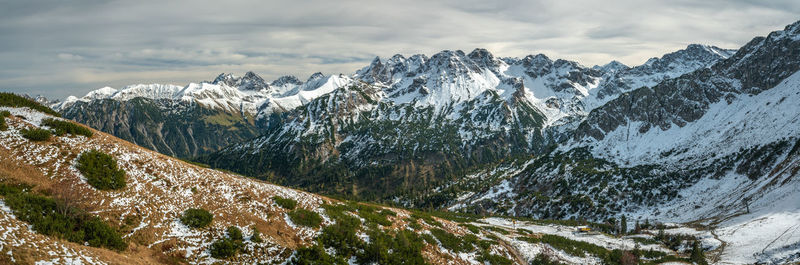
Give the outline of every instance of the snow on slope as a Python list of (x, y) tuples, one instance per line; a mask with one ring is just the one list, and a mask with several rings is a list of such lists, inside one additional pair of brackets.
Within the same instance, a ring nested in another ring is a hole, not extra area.
[[(189, 264), (216, 264), (220, 263), (245, 264), (282, 264), (293, 255), (294, 249), (311, 244), (322, 228), (310, 228), (296, 225), (287, 217), (286, 210), (274, 203), (273, 196), (290, 198), (298, 202), (297, 207), (317, 212), (322, 216), (324, 226), (332, 224), (332, 220), (320, 206), (324, 203), (338, 203), (328, 198), (194, 165), (150, 151), (97, 131), (90, 137), (66, 135), (53, 137), (44, 142), (32, 142), (22, 137), (19, 131), (24, 128), (41, 127), (42, 118), (54, 118), (26, 108), (0, 107), (13, 113), (7, 120), (10, 129), (0, 132), (0, 173), (12, 169), (15, 174), (0, 176), (4, 180), (34, 182), (39, 190), (58, 189), (74, 191), (75, 200), (111, 224), (127, 223), (128, 217), (134, 218), (135, 226), (122, 231), (123, 237), (132, 244), (126, 251), (118, 252), (83, 246), (38, 234), (16, 218), (0, 198), (0, 252), (0, 258), (23, 259), (19, 262), (43, 264), (152, 264), (161, 262), (152, 252), (162, 252), (168, 256), (183, 258)], [(120, 167), (126, 171), (126, 188), (115, 191), (102, 191), (94, 189), (74, 166), (79, 153), (96, 148), (116, 158)], [(237, 226), (246, 235), (252, 234), (254, 226), (262, 233), (263, 243), (247, 242), (245, 249), (233, 259), (221, 260), (210, 257), (209, 247), (212, 242), (223, 237), (228, 226)], [(432, 264), (479, 264), (477, 249), (467, 252), (453, 252), (440, 245), (434, 244), (425, 246), (421, 253)], [(180, 213), (189, 208), (201, 208), (209, 210), (214, 216), (212, 224), (204, 229), (190, 229), (179, 221)], [(394, 212), (388, 218), (393, 224), (382, 229), (408, 229), (411, 212), (400, 209), (378, 207)], [(453, 221), (431, 217), (449, 233), (463, 235), (470, 232)], [(491, 254), (509, 257), (515, 250), (504, 244), (493, 244), (490, 249)], [(423, 228), (413, 228), (414, 232), (428, 233), (432, 226), (414, 218)], [(490, 240), (483, 231), (476, 234), (481, 239)]]
[(352, 83), (352, 79), (343, 75), (334, 75), (326, 79), (322, 79), (316, 82), (310, 82), (296, 87), (291, 91), (283, 92), (282, 96), (278, 97), (267, 97), (265, 101), (259, 104), (259, 117), (265, 117), (271, 113), (277, 111), (287, 111), (304, 105), (316, 98), (332, 92), (337, 89)]
[(676, 77), (695, 70), (711, 66), (719, 60), (728, 58), (732, 51), (705, 45), (691, 44), (686, 49), (667, 54), (660, 58), (653, 58), (643, 65), (632, 68), (616, 63), (611, 63), (604, 67), (587, 68), (575, 62), (563, 60), (552, 60), (543, 54), (527, 56), (523, 58), (507, 58), (497, 59), (485, 49), (476, 49), (468, 54), (458, 51), (446, 50), (433, 55), (429, 58), (423, 55), (415, 55), (407, 59), (400, 54), (385, 60), (376, 57), (371, 64), (354, 73), (353, 78), (384, 87), (387, 97), (381, 100), (398, 104), (410, 103), (419, 108), (433, 106), (437, 113), (451, 106), (475, 99), (487, 91), (493, 91), (510, 103), (515, 95), (524, 97), (547, 116), (546, 126), (555, 125), (567, 122), (564, 118), (586, 115), (591, 110), (614, 98), (621, 93), (644, 86), (651, 87), (668, 78)]
[[(40, 120), (47, 115), (24, 108), (13, 108), (1, 107), (22, 118), (9, 121), (9, 130), (0, 132), (0, 146), (5, 160), (40, 171), (43, 176), (52, 176), (50, 181), (70, 183), (71, 188), (79, 190), (84, 198), (89, 198), (94, 208), (108, 218), (113, 216), (112, 222), (119, 222), (127, 216), (134, 216), (140, 220), (140, 226), (123, 237), (138, 238), (136, 242), (149, 246), (170, 246), (172, 253), (179, 253), (195, 263), (212, 263), (218, 261), (209, 256), (207, 248), (214, 239), (222, 236), (226, 227), (234, 224), (247, 233), (257, 226), (268, 239), (256, 245), (253, 253), (266, 253), (266, 255), (241, 257), (252, 262), (269, 262), (276, 259), (280, 260), (280, 253), (292, 250), (285, 248), (310, 239), (315, 235), (300, 228), (291, 228), (275, 217), (286, 212), (272, 202), (272, 195), (295, 199), (299, 206), (321, 212), (319, 205), (327, 199), (315, 195), (188, 164), (139, 147), (98, 132), (93, 137), (73, 136), (53, 137), (52, 142), (32, 143), (19, 135), (19, 129), (40, 125)], [(127, 171), (127, 188), (117, 192), (103, 192), (90, 187), (73, 165), (79, 152), (96, 148), (115, 157), (120, 161), (119, 166)], [(203, 231), (189, 230), (176, 219), (187, 208), (206, 208), (216, 216), (211, 228)], [(53, 257), (67, 257), (70, 255), (54, 252)], [(13, 242), (18, 239), (8, 239), (1, 242)], [(30, 248), (36, 242), (24, 245)], [(192, 191), (196, 189), (203, 193)]]
[[(619, 128), (607, 134), (603, 140), (593, 140), (590, 144), (594, 146), (593, 155), (625, 165), (660, 164), (684, 164), (706, 158), (713, 154), (722, 155), (733, 153), (742, 149), (774, 142), (783, 138), (800, 135), (800, 104), (800, 72), (792, 75), (775, 87), (756, 95), (740, 94), (729, 103), (724, 100), (710, 105), (708, 112), (698, 120), (681, 127), (676, 125), (665, 131), (658, 129), (652, 129), (643, 134), (638, 132), (639, 123), (634, 122), (629, 126)], [(678, 155), (662, 157), (660, 154), (672, 151), (683, 151)]]
[(89, 92), (86, 96), (79, 98), (71, 96), (64, 100), (51, 106), (58, 111), (68, 108), (77, 101), (88, 102), (93, 100), (106, 99), (125, 101), (140, 97), (150, 99), (195, 102), (207, 107), (245, 114), (266, 116), (275, 111), (287, 111), (300, 106), (318, 97), (352, 82), (348, 77), (339, 75), (331, 76), (324, 76), (320, 74), (305, 83), (300, 82), (293, 77), (287, 76), (274, 81), (274, 88), (267, 84), (262, 79), (252, 72), (248, 72), (244, 77), (240, 78), (230, 74), (221, 74), (212, 82), (191, 83), (183, 87), (166, 84), (140, 84), (127, 86), (119, 90), (109, 87), (105, 87)]

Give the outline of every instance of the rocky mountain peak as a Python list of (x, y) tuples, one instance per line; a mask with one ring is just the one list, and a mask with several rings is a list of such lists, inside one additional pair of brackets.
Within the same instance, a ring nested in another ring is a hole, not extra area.
[(240, 89), (245, 90), (253, 90), (257, 91), (268, 88), (269, 86), (264, 79), (253, 72), (249, 70), (237, 83)]
[(323, 74), (320, 72), (315, 72), (317, 73), (313, 73), (307, 80), (306, 83), (312, 82), (320, 79), (324, 78), (324, 74)]
[(231, 73), (221, 73), (216, 77), (212, 83), (215, 84), (224, 84), (232, 87), (236, 86), (236, 84), (238, 80), (238, 78)]
[(496, 60), (492, 54), (487, 50), (483, 48), (477, 48), (471, 52), (467, 55), (472, 61), (483, 67), (490, 68), (490, 69), (495, 68), (500, 64), (499, 60)]
[(622, 70), (631, 69), (628, 66), (618, 61), (614, 60), (602, 66), (597, 65), (591, 68), (603, 72), (616, 72)]
[(282, 76), (275, 80), (269, 85), (274, 86), (283, 86), (288, 84), (295, 85), (301, 85), (304, 83), (301, 81), (296, 77), (292, 75), (284, 75), (286, 76)]

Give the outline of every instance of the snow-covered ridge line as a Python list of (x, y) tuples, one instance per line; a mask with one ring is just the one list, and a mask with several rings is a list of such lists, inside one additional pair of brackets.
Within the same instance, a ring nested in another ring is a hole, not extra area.
[(264, 117), (271, 113), (292, 110), (336, 89), (353, 84), (356, 80), (382, 88), (386, 96), (380, 100), (393, 104), (410, 104), (416, 107), (434, 107), (438, 113), (449, 106), (473, 100), (490, 91), (499, 95), (506, 101), (524, 100), (529, 102), (546, 115), (548, 127), (567, 117), (580, 116), (614, 98), (619, 94), (643, 86), (652, 86), (667, 78), (675, 77), (711, 65), (719, 60), (729, 57), (732, 51), (711, 46), (691, 44), (686, 49), (667, 54), (660, 58), (652, 58), (642, 65), (630, 68), (617, 62), (611, 62), (605, 66), (585, 67), (576, 62), (564, 60), (553, 60), (542, 54), (527, 56), (523, 58), (496, 58), (486, 49), (476, 49), (468, 54), (461, 51), (443, 51), (428, 57), (419, 53), (407, 58), (399, 54), (386, 59), (377, 58), (369, 65), (350, 75), (340, 75), (325, 76), (320, 73), (312, 74), (305, 83), (292, 76), (283, 76), (269, 83), (253, 72), (248, 72), (242, 78), (231, 74), (221, 74), (213, 80), (189, 84), (183, 87), (163, 84), (143, 84), (131, 85), (118, 90), (110, 87), (99, 88), (80, 98), (72, 96), (51, 106), (59, 112), (75, 103), (103, 99), (123, 101), (138, 98), (177, 100), (196, 102), (204, 106)]
[(343, 75), (324, 76), (318, 73), (309, 78), (308, 82), (303, 83), (291, 76), (284, 76), (268, 84), (260, 77), (254, 73), (248, 72), (245, 76), (240, 78), (230, 74), (220, 74), (213, 82), (205, 81), (198, 83), (190, 83), (183, 87), (169, 84), (140, 84), (130, 85), (118, 90), (110, 87), (104, 87), (90, 92), (82, 98), (71, 96), (63, 101), (52, 105), (53, 109), (60, 111), (68, 108), (78, 102), (88, 102), (106, 99), (121, 101), (127, 101), (136, 98), (143, 98), (155, 100), (168, 100), (194, 102), (210, 108), (218, 109), (252, 115), (256, 115), (259, 111), (269, 113), (275, 109), (283, 111), (290, 110), (306, 103), (318, 97), (350, 83), (352, 79)]

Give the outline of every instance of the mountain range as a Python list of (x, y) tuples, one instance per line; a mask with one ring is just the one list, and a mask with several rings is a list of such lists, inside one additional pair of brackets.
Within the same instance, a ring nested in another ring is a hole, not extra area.
[[(618, 62), (590, 67), (540, 54), (517, 58), (497, 58), (484, 48), (468, 52), (446, 50), (435, 54), (377, 58), (355, 73), (326, 76), (317, 72), (304, 82), (287, 75), (269, 83), (250, 71), (242, 77), (223, 73), (213, 80), (181, 86), (153, 84), (94, 90), (82, 98), (71, 97), (51, 106), (63, 116), (159, 152), (308, 191), (412, 207), (446, 209), (460, 212), (609, 222), (625, 214), (635, 220), (655, 219), (676, 222), (691, 222), (712, 228), (716, 239), (732, 243), (719, 255), (735, 262), (796, 262), (798, 241), (792, 239), (800, 219), (796, 202), (800, 197), (797, 173), (800, 168), (800, 108), (800, 21), (754, 40), (735, 50), (695, 44), (632, 68)], [(762, 224), (776, 228), (762, 241), (741, 236), (740, 228), (756, 228)], [(747, 240), (767, 245), (760, 253), (753, 252)]]

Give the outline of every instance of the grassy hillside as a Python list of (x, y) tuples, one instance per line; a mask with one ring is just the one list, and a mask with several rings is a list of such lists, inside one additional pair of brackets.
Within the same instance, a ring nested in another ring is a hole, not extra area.
[[(0, 131), (0, 247), (0, 263), (32, 264), (37, 262), (99, 264), (207, 264), (220, 263), (253, 264), (343, 264), (347, 262), (390, 264), (524, 264), (544, 257), (553, 262), (578, 263), (620, 259), (615, 256), (596, 257), (593, 253), (628, 253), (636, 241), (606, 235), (578, 238), (568, 233), (559, 236), (590, 242), (587, 246), (609, 250), (584, 253), (570, 248), (577, 256), (558, 250), (558, 246), (516, 239), (542, 236), (552, 226), (525, 222), (526, 230), (518, 230), (507, 225), (508, 219), (488, 219), (445, 213), (431, 213), (337, 200), (190, 164), (137, 146), (93, 129), (91, 134), (55, 134), (45, 141), (32, 141), (19, 134), (24, 129), (58, 130), (42, 124), (43, 120), (54, 117), (31, 109), (0, 107), (13, 114), (5, 119), (9, 130)], [(114, 181), (125, 181), (124, 185), (114, 185), (114, 189), (96, 189), (76, 166), (82, 154), (89, 150), (104, 154), (90, 164), (93, 169), (116, 164), (119, 169), (90, 171), (94, 177), (115, 176)], [(658, 243), (647, 246), (661, 253), (658, 258), (676, 254)], [(47, 204), (34, 207), (26, 198)], [(575, 227), (557, 226), (565, 231), (572, 231)], [(641, 255), (641, 262), (655, 260)], [(72, 226), (78, 230), (57, 230)]]

